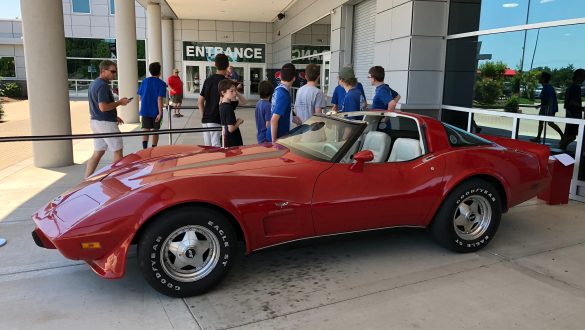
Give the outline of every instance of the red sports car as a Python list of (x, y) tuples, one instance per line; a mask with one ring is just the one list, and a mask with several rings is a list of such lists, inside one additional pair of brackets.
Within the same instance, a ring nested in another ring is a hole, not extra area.
[(403, 113), (372, 111), (346, 114), (314, 116), (275, 143), (223, 149), (184, 145), (151, 148), (127, 156), (117, 163), (107, 167), (50, 202), (32, 216), (36, 225), (32, 235), (38, 246), (57, 249), (67, 258), (86, 261), (97, 274), (110, 279), (122, 277), (125, 272), (127, 252), (131, 244), (137, 244), (139, 266), (148, 282), (163, 294), (180, 297), (196, 295), (210, 289), (222, 279), (232, 266), (238, 241), (243, 241), (247, 253), (290, 241), (328, 235), (402, 226), (428, 228), (439, 243), (456, 252), (471, 252), (482, 248), (492, 240), (497, 230), (502, 212), (537, 195), (551, 180), (547, 167), (549, 149), (537, 144), (496, 137), (480, 137), (428, 117)]

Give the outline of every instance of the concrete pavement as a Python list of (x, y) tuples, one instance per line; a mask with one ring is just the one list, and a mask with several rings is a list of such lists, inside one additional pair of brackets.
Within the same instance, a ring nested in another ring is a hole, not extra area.
[[(139, 273), (134, 250), (130, 253), (126, 276), (119, 280), (102, 280), (83, 263), (65, 259), (57, 251), (37, 248), (29, 235), (34, 226), (29, 217), (36, 209), (82, 179), (86, 161), (92, 150), (91, 139), (74, 143), (76, 165), (53, 169), (37, 169), (29, 158), (0, 170), (0, 237), (8, 238), (8, 244), (0, 248), (0, 329), (66, 329), (70, 328), (107, 329), (439, 329), (457, 328), (500, 329), (581, 329), (585, 318), (585, 204), (572, 202), (567, 205), (549, 206), (537, 200), (532, 200), (512, 209), (504, 215), (498, 233), (489, 246), (478, 253), (454, 254), (436, 245), (424, 231), (408, 229), (390, 230), (301, 242), (240, 257), (228, 278), (213, 291), (201, 296), (183, 299), (167, 298), (150, 288)], [(253, 109), (240, 109), (237, 114), (247, 120), (242, 128), (245, 144), (253, 143), (255, 139)], [(198, 111), (185, 110), (186, 117), (173, 120), (173, 127), (199, 127)], [(173, 138), (186, 143), (201, 143), (201, 135), (184, 133)], [(125, 151), (140, 149), (140, 137), (125, 138)], [(161, 144), (166, 144), (167, 136), (161, 136)], [(108, 155), (102, 165), (111, 161)]]

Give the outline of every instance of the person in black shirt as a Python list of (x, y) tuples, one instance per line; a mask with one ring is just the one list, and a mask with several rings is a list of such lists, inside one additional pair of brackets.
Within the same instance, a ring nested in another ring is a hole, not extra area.
[(227, 79), (223, 79), (219, 84), (218, 88), (221, 98), (219, 106), (219, 112), (221, 124), (223, 128), (223, 135), (224, 147), (243, 146), (243, 141), (239, 127), (244, 121), (244, 120), (235, 116), (235, 109), (238, 105), (236, 84), (234, 81)]
[[(227, 69), (229, 65), (229, 58), (224, 54), (218, 54), (215, 58), (215, 65), (217, 69), (217, 73), (206, 78), (199, 97), (198, 98), (198, 107), (202, 117), (202, 127), (220, 127), (221, 125), (219, 111), (220, 95), (218, 89), (218, 85), (222, 80), (226, 79)], [(220, 147), (221, 145), (221, 136), (220, 132), (204, 132), (204, 145)]]
[[(566, 117), (571, 118), (582, 119), (583, 109), (581, 99), (581, 85), (585, 79), (585, 69), (578, 69), (574, 71), (571, 85), (565, 90), (564, 107), (566, 110)], [(563, 140), (561, 139), (559, 147), (562, 149), (566, 149), (570, 143), (575, 140), (578, 132), (578, 125), (574, 124), (566, 124)]]

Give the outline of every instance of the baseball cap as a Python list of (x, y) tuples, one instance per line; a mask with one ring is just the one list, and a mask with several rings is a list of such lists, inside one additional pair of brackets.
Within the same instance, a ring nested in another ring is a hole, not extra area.
[(355, 74), (352, 68), (348, 67), (342, 67), (340, 71), (338, 77), (339, 75), (339, 78), (344, 80), (355, 79)]

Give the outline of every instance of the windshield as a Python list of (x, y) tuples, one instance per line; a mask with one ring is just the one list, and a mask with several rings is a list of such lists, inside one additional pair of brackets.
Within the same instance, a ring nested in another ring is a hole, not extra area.
[(340, 119), (322, 116), (313, 116), (299, 126), (295, 127), (286, 135), (277, 140), (276, 142), (288, 148), (292, 152), (311, 159), (330, 162), (337, 162), (343, 155), (365, 128), (367, 124), (362, 122), (350, 122)]

